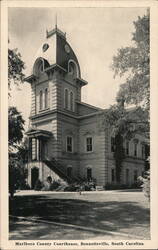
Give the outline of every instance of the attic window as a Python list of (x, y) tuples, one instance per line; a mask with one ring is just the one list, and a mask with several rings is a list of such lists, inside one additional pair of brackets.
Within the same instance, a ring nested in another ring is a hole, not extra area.
[(49, 45), (48, 44), (44, 44), (42, 48), (43, 52), (45, 52), (49, 47)]

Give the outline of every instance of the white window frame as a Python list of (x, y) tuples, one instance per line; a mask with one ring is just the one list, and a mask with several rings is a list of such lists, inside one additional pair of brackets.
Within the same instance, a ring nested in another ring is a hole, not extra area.
[[(66, 138), (66, 152), (71, 153), (73, 153), (73, 137), (69, 135), (67, 135)], [(70, 152), (68, 149), (68, 137), (71, 138), (72, 142), (72, 146), (71, 144), (72, 149)]]

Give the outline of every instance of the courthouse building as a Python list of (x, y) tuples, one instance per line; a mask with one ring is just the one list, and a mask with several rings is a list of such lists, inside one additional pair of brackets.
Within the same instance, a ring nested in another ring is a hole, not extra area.
[[(104, 122), (104, 110), (86, 103), (82, 102), (81, 93), (81, 89), (88, 84), (81, 76), (81, 69), (77, 58), (72, 48), (66, 39), (66, 34), (56, 27), (52, 30), (46, 33), (46, 37), (38, 51), (30, 74), (25, 80), (30, 83), (32, 94), (32, 99), (30, 119), (30, 127), (26, 134), (29, 138), (29, 145), (28, 182), (33, 189), (35, 183), (38, 178), (43, 182), (49, 175), (53, 178), (62, 178), (70, 182), (80, 177), (90, 179), (94, 178), (98, 186), (104, 186), (108, 183), (116, 183), (116, 177), (114, 151), (114, 135), (112, 130), (109, 125)], [(130, 184), (134, 183), (144, 170), (145, 154), (145, 146), (143, 137), (139, 135), (129, 141), (124, 141), (126, 157), (123, 162), (121, 177), (121, 182), (125, 184)]]

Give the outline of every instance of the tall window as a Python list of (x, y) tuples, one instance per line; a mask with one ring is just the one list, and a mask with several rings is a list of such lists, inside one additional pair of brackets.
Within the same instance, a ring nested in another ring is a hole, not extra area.
[(113, 183), (115, 180), (115, 173), (114, 169), (111, 169), (111, 179)]
[(142, 157), (144, 160), (145, 156), (145, 145), (143, 143), (142, 148)]
[(129, 184), (129, 169), (126, 169), (126, 184)]
[(48, 107), (48, 89), (46, 87), (45, 92), (45, 109), (49, 108)]
[(86, 140), (86, 151), (88, 152), (92, 152), (93, 149), (92, 144), (92, 137), (87, 137)]
[(73, 101), (74, 103), (73, 98), (73, 92), (71, 92), (70, 95), (70, 110), (73, 111)]
[(134, 156), (137, 156), (137, 143), (134, 143)]
[(136, 170), (134, 170), (134, 182), (136, 182), (138, 177), (138, 171)]
[(69, 90), (65, 89), (65, 99), (64, 97), (65, 101), (65, 109), (68, 109), (68, 91)]
[(115, 138), (113, 137), (111, 137), (111, 152), (114, 152), (115, 150)]
[(44, 109), (43, 108), (43, 93), (41, 89), (40, 94), (40, 98), (39, 96), (40, 101), (39, 99), (40, 105), (40, 110)]
[(87, 168), (87, 179), (89, 182), (92, 178), (92, 169), (91, 168)]
[(126, 141), (126, 154), (129, 155), (129, 141)]
[(72, 146), (73, 141), (72, 143), (72, 137), (68, 136), (67, 137), (67, 152), (72, 152), (72, 148), (73, 144)]

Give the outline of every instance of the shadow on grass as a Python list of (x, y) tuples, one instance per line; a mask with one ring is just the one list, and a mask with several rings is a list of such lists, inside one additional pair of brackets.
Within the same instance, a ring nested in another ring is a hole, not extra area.
[[(27, 219), (31, 218), (45, 220), (45, 221), (69, 224), (90, 228), (96, 229), (96, 234), (97, 235), (102, 235), (102, 233), (97, 232), (97, 230), (104, 230), (108, 235), (108, 231), (119, 232), (121, 231), (126, 232), (135, 232), (132, 234), (138, 235), (142, 233), (144, 228), (149, 228), (149, 224), (150, 216), (149, 209), (142, 207), (138, 202), (122, 201), (107, 201), (103, 202), (89, 201), (79, 199), (61, 199), (53, 198), (48, 195), (42, 196), (16, 196), (10, 203), (10, 215), (15, 216), (21, 216)], [(31, 235), (35, 240), (37, 236), (42, 238), (42, 235), (46, 235), (48, 238), (49, 225), (39, 224), (39, 229), (42, 231), (40, 232), (35, 231), (33, 236), (33, 227), (37, 227), (37, 224), (34, 222), (24, 222), (28, 225), (26, 235)], [(22, 222), (16, 225), (12, 220), (10, 226), (10, 231), (18, 230), (19, 226), (19, 234), (22, 233), (21, 228), (24, 223)], [(56, 231), (56, 236), (59, 240), (61, 237), (61, 231), (59, 226), (53, 226)], [(74, 230), (70, 228), (64, 229), (63, 227), (62, 232), (62, 236), (65, 234)], [(76, 234), (76, 239), (80, 239), (79, 234)], [(149, 237), (148, 231), (144, 237)], [(72, 240), (75, 236), (73, 233)], [(58, 231), (59, 235), (57, 237)]]

